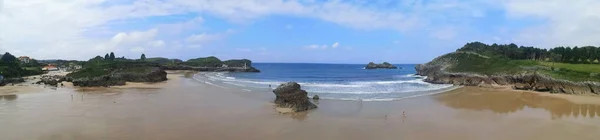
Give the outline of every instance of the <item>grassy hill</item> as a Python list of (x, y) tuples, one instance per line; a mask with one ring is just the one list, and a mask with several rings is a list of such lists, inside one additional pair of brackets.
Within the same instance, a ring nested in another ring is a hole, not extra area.
[(474, 52), (466, 51), (457, 51), (459, 52), (450, 53), (437, 58), (429, 63), (446, 63), (448, 64), (445, 70), (449, 72), (460, 73), (470, 73), (486, 75), (501, 75), (527, 73), (537, 73), (549, 76), (553, 78), (567, 80), (577, 82), (589, 81), (600, 82), (600, 64), (574, 64), (558, 62), (551, 62), (544, 60), (515, 60), (500, 56), (494, 55), (485, 55)]

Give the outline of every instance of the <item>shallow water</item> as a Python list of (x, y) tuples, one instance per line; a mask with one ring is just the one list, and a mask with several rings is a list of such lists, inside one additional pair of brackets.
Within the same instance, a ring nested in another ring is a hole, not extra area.
[(183, 78), (177, 81), (170, 81), (166, 87), (161, 89), (99, 89), (77, 90), (61, 88), (54, 90), (48, 90), (42, 93), (13, 95), (0, 97), (0, 140), (30, 139), (55, 140), (134, 139), (248, 139), (252, 140), (285, 139), (338, 139), (351, 140), (374, 139), (445, 139), (449, 140), (482, 139), (566, 139), (591, 140), (600, 137), (599, 105), (579, 104), (560, 99), (524, 93), (507, 93), (503, 91), (484, 90), (476, 88), (463, 88), (446, 93), (388, 102), (373, 102), (326, 100), (315, 101), (319, 109), (290, 115), (277, 113), (273, 108), (272, 102), (274, 95), (268, 91), (248, 91), (237, 88), (218, 87), (202, 83), (192, 79)]

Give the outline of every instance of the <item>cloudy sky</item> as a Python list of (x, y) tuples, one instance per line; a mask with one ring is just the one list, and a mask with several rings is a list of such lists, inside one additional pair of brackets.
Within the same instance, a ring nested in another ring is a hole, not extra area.
[(8, 51), (18, 56), (26, 55), (39, 59), (51, 59), (56, 58), (86, 60), (97, 55), (113, 52), (118, 56), (137, 58), (144, 52), (149, 58), (159, 56), (186, 59), (213, 55), (224, 59), (241, 58), (248, 58), (258, 62), (358, 63), (365, 63), (371, 61), (387, 61), (397, 63), (421, 63), (426, 62), (441, 54), (453, 51), (470, 41), (480, 41), (486, 43), (508, 43), (512, 42), (522, 45), (548, 48), (561, 45), (600, 45), (600, 7), (600, 1), (595, 0), (396, 0), (180, 0), (0, 0), (0, 52)]

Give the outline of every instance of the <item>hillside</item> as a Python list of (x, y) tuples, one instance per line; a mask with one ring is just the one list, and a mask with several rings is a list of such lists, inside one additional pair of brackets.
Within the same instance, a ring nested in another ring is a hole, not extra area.
[[(596, 94), (600, 93), (600, 87), (597, 82), (600, 82), (600, 64), (590, 64), (596, 60), (590, 58), (584, 60), (580, 59), (576, 63), (572, 60), (565, 64), (564, 60), (556, 59), (560, 62), (554, 62), (548, 57), (556, 55), (551, 52), (544, 49), (521, 47), (521, 48), (533, 50), (527, 53), (514, 47), (507, 48), (513, 48), (515, 52), (505, 53), (498, 51), (504, 49), (498, 45), (493, 47), (480, 43), (469, 43), (455, 52), (449, 53), (436, 58), (430, 62), (415, 67), (419, 75), (428, 76), (425, 81), (433, 83), (449, 84), (473, 86), (510, 85), (516, 89), (546, 91), (558, 93), (581, 94)], [(475, 47), (471, 44), (477, 44)]]

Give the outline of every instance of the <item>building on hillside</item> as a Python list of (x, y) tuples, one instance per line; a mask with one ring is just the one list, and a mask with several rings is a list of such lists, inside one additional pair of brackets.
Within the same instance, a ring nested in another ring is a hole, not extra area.
[(42, 70), (45, 71), (55, 71), (59, 70), (56, 66), (49, 64), (48, 65), (43, 67)]
[(26, 56), (21, 56), (17, 59), (21, 62), (24, 63), (29, 63), (30, 61), (30, 57)]
[(68, 69), (71, 70), (78, 70), (82, 68), (82, 65), (80, 65), (72, 62), (68, 64)]

